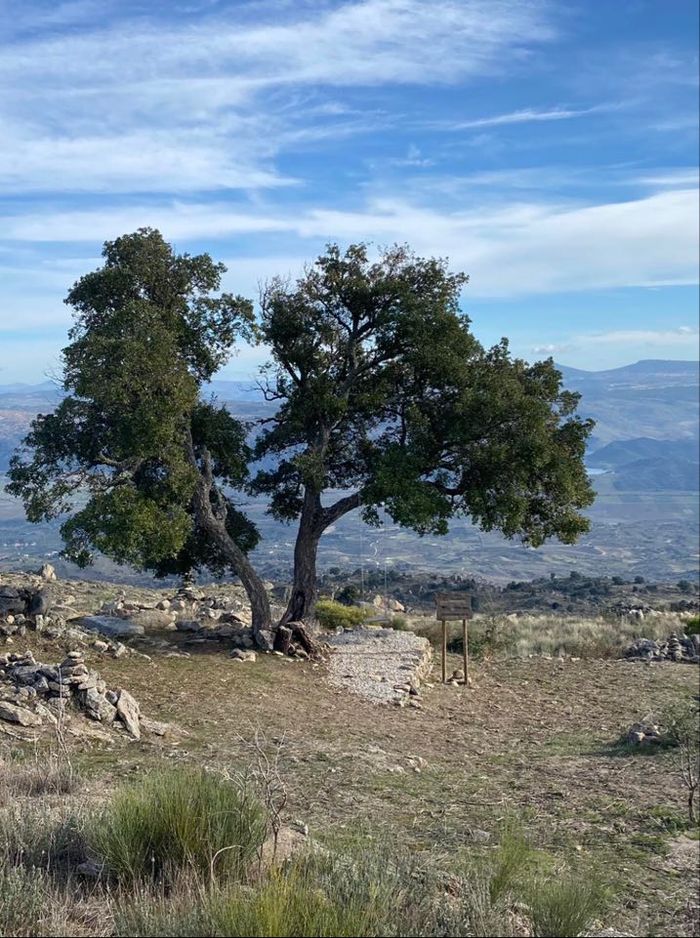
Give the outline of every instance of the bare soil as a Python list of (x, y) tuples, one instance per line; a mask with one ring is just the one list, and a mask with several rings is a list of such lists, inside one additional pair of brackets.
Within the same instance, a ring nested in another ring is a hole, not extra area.
[[(256, 663), (235, 664), (220, 645), (183, 646), (183, 635), (165, 633), (162, 637), (189, 649), (189, 658), (143, 646), (151, 657), (109, 658), (90, 651), (86, 658), (112, 686), (124, 686), (135, 696), (148, 718), (173, 724), (183, 731), (139, 741), (83, 739), (74, 742), (73, 761), (87, 775), (86, 798), (110, 790), (116, 782), (138, 777), (163, 760), (186, 760), (238, 770), (250, 760), (249, 740), (258, 730), (271, 745), (281, 745), (281, 764), (289, 794), (288, 817), (306, 823), (315, 837), (340, 843), (382, 837), (408, 848), (442, 853), (447, 864), (493, 849), (506, 822), (521, 824), (553, 869), (564, 862), (583, 872), (595, 867), (611, 889), (611, 906), (605, 924), (635, 935), (688, 935), (698, 933), (698, 841), (686, 825), (685, 795), (672, 749), (632, 752), (615, 744), (630, 724), (651, 714), (661, 716), (674, 702), (698, 693), (698, 667), (668, 663), (650, 665), (626, 660), (506, 659), (474, 664), (472, 688), (445, 686), (436, 683), (424, 690), (421, 710), (377, 705), (329, 684), (325, 665), (260, 654)], [(38, 660), (59, 660), (67, 646), (30, 634), (11, 650), (31, 648)], [(448, 664), (459, 669), (462, 660), (454, 655)]]

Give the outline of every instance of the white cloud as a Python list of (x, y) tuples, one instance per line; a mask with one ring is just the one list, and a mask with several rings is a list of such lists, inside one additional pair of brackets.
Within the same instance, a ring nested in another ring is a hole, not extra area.
[(505, 125), (557, 121), (587, 116), (612, 109), (608, 104), (579, 109), (560, 107), (548, 109), (535, 109), (529, 108), (511, 112), (466, 120), (465, 121), (435, 122), (430, 125), (436, 129), (442, 129), (456, 131), (467, 129), (500, 126)]
[[(222, 13), (218, 6), (190, 12), (189, 19), (159, 18), (157, 12), (130, 18), (115, 5), (105, 8), (108, 25), (100, 26), (94, 4), (86, 0), (32, 13), (25, 4), (6, 4), (5, 20), (15, 31), (14, 41), (0, 42), (0, 87), (12, 90), (0, 96), (0, 191), (179, 192), (231, 188), (258, 189), (285, 183), (271, 162), (281, 149), (326, 136), (359, 132), (367, 128), (367, 120), (317, 101), (296, 106), (293, 89), (365, 86), (450, 83), (500, 71), (536, 44), (554, 37), (540, 3), (511, 0), (361, 0), (339, 4), (233, 4)], [(84, 28), (54, 28), (75, 21)]]
[(524, 201), (454, 210), (425, 207), (396, 198), (372, 199), (361, 212), (324, 209), (267, 211), (264, 205), (240, 212), (225, 204), (165, 203), (157, 207), (145, 205), (116, 210), (38, 212), (0, 218), (0, 229), (6, 239), (29, 243), (46, 241), (96, 243), (144, 225), (159, 227), (167, 238), (181, 244), (195, 239), (227, 239), (240, 235), (284, 234), (287, 256), (303, 257), (325, 240), (368, 240), (380, 244), (406, 240), (421, 254), (449, 256), (452, 266), (466, 271), (472, 276), (467, 295), (508, 297), (561, 291), (697, 283), (698, 229), (698, 194), (696, 190), (668, 190), (635, 200), (582, 205)]
[(697, 328), (689, 326), (683, 326), (673, 329), (641, 329), (613, 330), (605, 332), (577, 335), (567, 342), (533, 346), (532, 351), (537, 354), (557, 354), (586, 349), (617, 346), (634, 347), (642, 346), (687, 349), (689, 353), (697, 351), (700, 334)]

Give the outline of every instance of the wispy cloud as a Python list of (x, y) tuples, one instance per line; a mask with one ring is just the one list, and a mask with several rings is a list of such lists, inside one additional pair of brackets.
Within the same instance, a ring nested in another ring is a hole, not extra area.
[[(0, 99), (0, 126), (4, 135), (0, 156), (0, 192), (204, 191), (214, 189), (260, 189), (289, 183), (273, 161), (281, 149), (314, 139), (365, 131), (367, 122), (316, 101), (316, 106), (295, 108), (292, 101), (297, 87), (319, 89), (451, 83), (498, 72), (534, 45), (550, 40), (554, 34), (541, 3), (494, 0), (356, 0), (339, 4), (229, 4), (166, 17), (155, 6), (147, 16), (116, 5), (106, 7), (106, 26), (94, 19), (95, 5), (86, 1), (27, 11), (27, 4), (4, 3), (14, 40), (0, 45), (0, 85), (14, 90)], [(83, 29), (55, 28), (83, 20)]]
[(560, 291), (696, 283), (697, 279), (698, 229), (698, 190), (671, 190), (628, 201), (562, 204), (528, 201), (484, 205), (456, 211), (417, 204), (398, 196), (370, 200), (361, 210), (349, 211), (327, 208), (269, 211), (262, 204), (255, 209), (234, 211), (228, 204), (172, 202), (114, 210), (25, 212), (0, 218), (0, 226), (5, 238), (21, 242), (59, 242), (96, 243), (147, 223), (159, 227), (167, 238), (181, 242), (280, 232), (296, 254), (304, 255), (329, 238), (343, 241), (368, 239), (380, 244), (408, 240), (420, 253), (449, 255), (452, 264), (471, 273), (468, 295), (509, 297)]
[(585, 349), (617, 346), (663, 348), (672, 348), (687, 349), (689, 354), (696, 354), (700, 333), (696, 327), (682, 326), (674, 329), (614, 330), (605, 332), (577, 335), (562, 343), (554, 343), (532, 346), (532, 353), (552, 355)]
[(516, 124), (523, 124), (567, 120), (591, 115), (614, 109), (612, 105), (598, 105), (585, 108), (576, 108), (558, 107), (547, 109), (537, 109), (529, 108), (493, 115), (458, 121), (431, 122), (430, 126), (436, 129), (455, 131)]

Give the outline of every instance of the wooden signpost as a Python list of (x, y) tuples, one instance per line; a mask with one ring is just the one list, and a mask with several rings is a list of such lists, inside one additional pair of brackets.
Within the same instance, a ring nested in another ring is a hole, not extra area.
[(447, 631), (447, 620), (462, 620), (463, 636), (464, 682), (466, 687), (469, 681), (468, 668), (469, 661), (468, 652), (468, 641), (467, 620), (472, 617), (471, 594), (462, 592), (451, 592), (449, 593), (436, 593), (436, 618), (442, 622), (442, 683), (446, 683)]

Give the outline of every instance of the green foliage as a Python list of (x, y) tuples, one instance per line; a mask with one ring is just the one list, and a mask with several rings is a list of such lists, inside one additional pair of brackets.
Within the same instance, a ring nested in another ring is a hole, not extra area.
[(524, 876), (533, 855), (532, 849), (522, 833), (513, 823), (505, 825), (495, 857), (491, 860), (488, 878), (489, 895), (493, 904), (514, 890), (520, 878)]
[(222, 877), (243, 878), (265, 835), (265, 819), (260, 805), (245, 787), (201, 769), (179, 768), (152, 773), (139, 783), (118, 792), (99, 817), (95, 818), (88, 836), (90, 846), (104, 861), (109, 871), (126, 880), (171, 877), (186, 868), (208, 876), (212, 870)]
[(401, 615), (392, 615), (389, 621), (390, 627), (398, 631), (410, 631), (410, 625), (406, 617)]
[(533, 934), (538, 938), (575, 938), (585, 932), (592, 922), (601, 912), (604, 906), (605, 894), (600, 884), (592, 872), (588, 871), (585, 875), (579, 874), (575, 876), (571, 874), (549, 879), (536, 881), (531, 888), (528, 902), (533, 928)]
[[(387, 249), (373, 264), (361, 243), (342, 252), (333, 244), (294, 286), (277, 279), (267, 286), (260, 332), (272, 351), (269, 397), (280, 402), (276, 420), (260, 437), (256, 455), (277, 457), (277, 467), (257, 474), (255, 490), (270, 493), (273, 514), (288, 521), (302, 512), (304, 490), (355, 489), (366, 521), (379, 523), (378, 506), (382, 503), (393, 520), (420, 533), (446, 533), (451, 517), (467, 514), (484, 529), (500, 528), (507, 536), (520, 535), (536, 546), (552, 535), (570, 543), (589, 526), (580, 512), (594, 497), (582, 461), (592, 423), (575, 417), (577, 397), (561, 389), (561, 377), (550, 361), (530, 365), (510, 357), (505, 341), (487, 352), (477, 343), (458, 304), (467, 277), (449, 272), (443, 260), (418, 258), (402, 245)], [(330, 524), (333, 512), (320, 517)]]
[(239, 488), (245, 484), (250, 453), (245, 441), (245, 427), (223, 408), (200, 399), (201, 386), (224, 363), (237, 336), (253, 337), (252, 303), (218, 290), (224, 267), (207, 256), (176, 255), (157, 230), (145, 229), (104, 244), (104, 266), (82, 277), (70, 291), (66, 301), (75, 311), (69, 344), (63, 351), (65, 397), (53, 414), (37, 416), (20, 450), (11, 458), (9, 491), (23, 500), (28, 519), (36, 522), (69, 514), (61, 529), (67, 557), (82, 566), (90, 563), (95, 549), (116, 560), (164, 575), (209, 566), (218, 573), (227, 567), (227, 559), (199, 526), (194, 508), (194, 492), (201, 479), (205, 453), (209, 454), (213, 476), (210, 490), (231, 537), (246, 552), (258, 542), (254, 525), (237, 510), (223, 486)]
[(684, 621), (684, 630), (685, 634), (689, 636), (696, 634), (700, 634), (700, 616), (695, 616), (688, 619)]
[(38, 936), (47, 935), (44, 912), (45, 894), (45, 886), (41, 874), (35, 870), (28, 870), (22, 867), (4, 865), (0, 859), (0, 935), (9, 936)]
[(328, 598), (323, 598), (318, 601), (315, 608), (316, 617), (323, 628), (332, 629), (339, 627), (351, 627), (359, 625), (367, 619), (367, 612), (362, 608), (354, 606), (348, 606)]

